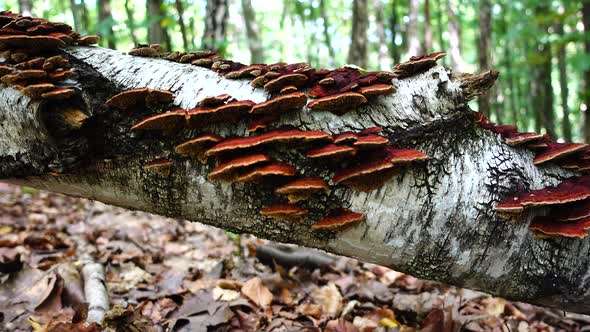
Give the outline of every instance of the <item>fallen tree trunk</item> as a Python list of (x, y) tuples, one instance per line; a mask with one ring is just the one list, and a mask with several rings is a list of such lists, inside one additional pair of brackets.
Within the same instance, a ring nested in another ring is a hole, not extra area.
[[(174, 103), (183, 108), (194, 107), (203, 97), (227, 93), (239, 100), (265, 101), (268, 95), (261, 89), (253, 89), (246, 80), (227, 80), (208, 69), (156, 59), (136, 57), (97, 47), (71, 47), (63, 50), (78, 73), (77, 83), (81, 98), (77, 103), (89, 120), (77, 134), (61, 134), (47, 117), (46, 104), (30, 99), (11, 87), (0, 85), (0, 178), (7, 182), (88, 198), (123, 207), (201, 222), (239, 233), (250, 233), (263, 238), (312, 247), (382, 265), (418, 277), (483, 291), (508, 298), (579, 312), (590, 312), (588, 240), (556, 239), (546, 240), (530, 237), (526, 223), (512, 223), (500, 219), (494, 211), (495, 204), (517, 190), (541, 188), (573, 175), (556, 166), (533, 166), (531, 151), (508, 147), (497, 135), (474, 126), (473, 113), (467, 105), (468, 99), (494, 79), (487, 76), (458, 76), (439, 66), (419, 75), (394, 81), (395, 94), (377, 99), (366, 106), (339, 117), (327, 112), (298, 111), (285, 114), (280, 121), (300, 129), (318, 129), (333, 133), (380, 126), (393, 142), (428, 153), (429, 161), (406, 170), (375, 191), (364, 193), (342, 187), (333, 190), (328, 201), (313, 202), (323, 211), (335, 206), (344, 206), (367, 216), (365, 221), (337, 232), (315, 231), (308, 224), (272, 221), (258, 213), (270, 200), (269, 194), (255, 185), (212, 183), (206, 177), (212, 166), (185, 159), (177, 159), (170, 176), (155, 175), (141, 167), (145, 162), (161, 157), (175, 158), (171, 152), (179, 141), (175, 136), (164, 137), (129, 131), (130, 126), (142, 119), (142, 115), (104, 108), (105, 101), (116, 93), (130, 88), (145, 87), (171, 90), (176, 96)], [(226, 136), (245, 133), (245, 124), (237, 123), (230, 126), (215, 126), (216, 132)], [(191, 131), (178, 134), (189, 139)]]

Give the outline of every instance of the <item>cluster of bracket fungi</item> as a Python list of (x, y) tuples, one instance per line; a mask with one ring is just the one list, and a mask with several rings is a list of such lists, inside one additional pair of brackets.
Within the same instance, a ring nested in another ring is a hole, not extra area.
[(549, 209), (548, 215), (534, 217), (529, 226), (533, 236), (541, 238), (562, 237), (574, 237), (583, 238), (587, 236), (586, 230), (590, 228), (590, 174), (584, 174), (590, 172), (590, 148), (587, 144), (579, 143), (556, 143), (547, 135), (530, 132), (522, 133), (514, 125), (498, 125), (491, 122), (482, 113), (476, 113), (476, 121), (480, 127), (491, 131), (499, 135), (507, 145), (531, 149), (535, 154), (532, 162), (536, 165), (542, 165), (548, 163), (557, 163), (560, 167), (582, 173), (582, 175), (569, 178), (557, 185), (536, 190), (518, 193), (497, 204), (496, 209), (499, 215), (512, 220), (520, 220), (526, 217), (525, 213), (528, 209), (536, 207), (544, 207)]
[(77, 76), (71, 68), (69, 61), (61, 55), (59, 49), (68, 45), (87, 45), (96, 44), (99, 38), (93, 35), (83, 36), (73, 31), (68, 24), (50, 22), (44, 19), (27, 17), (2, 10), (0, 14), (0, 80), (5, 84), (19, 91), (32, 99), (44, 101), (49, 114), (44, 114), (49, 122), (57, 122), (56, 128), (63, 132), (78, 130), (88, 118), (82, 111), (73, 105), (64, 102), (73, 98), (78, 94), (73, 79)]
[[(307, 108), (314, 112), (327, 111), (341, 115), (366, 104), (373, 98), (394, 93), (393, 79), (408, 77), (430, 69), (444, 53), (411, 58), (408, 62), (397, 65), (394, 72), (365, 72), (359, 68), (347, 67), (331, 70), (323, 69), (317, 70), (304, 63), (289, 64), (283, 63), (246, 65), (223, 59), (214, 52), (206, 51), (163, 53), (160, 45), (139, 45), (128, 53), (136, 56), (155, 57), (208, 68), (228, 79), (250, 79), (252, 86), (262, 88), (272, 96), (267, 100), (258, 104), (248, 100), (236, 100), (227, 94), (205, 97), (193, 109), (181, 109), (170, 107), (164, 112), (146, 118), (132, 126), (132, 130), (155, 130), (167, 134), (178, 132), (183, 129), (197, 130), (198, 136), (175, 146), (175, 154), (182, 158), (192, 158), (206, 164), (212, 158), (216, 162), (208, 175), (211, 182), (243, 183), (271, 183), (276, 203), (261, 209), (260, 214), (277, 220), (300, 221), (310, 213), (303, 205), (317, 195), (329, 192), (331, 187), (344, 186), (354, 190), (368, 192), (378, 188), (398, 173), (400, 169), (409, 164), (426, 160), (428, 156), (416, 150), (399, 148), (391, 145), (388, 138), (381, 135), (381, 128), (375, 127), (356, 132), (350, 131), (333, 134), (322, 131), (287, 128), (269, 129), (268, 124), (278, 121), (282, 114)], [(110, 107), (128, 109), (151, 103), (170, 103), (174, 96), (168, 91), (140, 88), (125, 91), (112, 97), (106, 104)], [(311, 226), (315, 229), (335, 229), (363, 220), (364, 215), (342, 207), (330, 211)], [(322, 174), (303, 173), (287, 161), (273, 157), (273, 150), (282, 148), (297, 150), (298, 156), (316, 165)], [(232, 124), (239, 121), (248, 121), (248, 136), (226, 137), (204, 130), (208, 126), (219, 123)], [(167, 158), (159, 158), (146, 163), (143, 167), (160, 175), (169, 176), (175, 162)], [(332, 173), (331, 185), (323, 178)]]

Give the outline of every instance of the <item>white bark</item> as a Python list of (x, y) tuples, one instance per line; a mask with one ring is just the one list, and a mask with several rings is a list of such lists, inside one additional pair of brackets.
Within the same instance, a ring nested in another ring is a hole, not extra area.
[[(398, 93), (375, 100), (366, 107), (341, 116), (317, 112), (292, 112), (282, 118), (282, 122), (306, 129), (320, 129), (335, 133), (374, 126), (381, 126), (394, 142), (425, 152), (430, 156), (429, 162), (405, 171), (379, 189), (369, 193), (362, 193), (343, 188), (333, 189), (329, 202), (315, 202), (319, 211), (341, 205), (366, 215), (366, 221), (335, 234), (310, 230), (309, 225), (272, 221), (262, 218), (258, 212), (271, 196), (254, 185), (210, 183), (206, 178), (211, 166), (187, 160), (177, 161), (171, 177), (155, 176), (142, 169), (142, 164), (170, 150), (173, 144), (138, 136), (125, 136), (126, 127), (115, 127), (123, 131), (104, 140), (104, 151), (83, 156), (86, 160), (78, 170), (57, 177), (48, 175), (16, 176), (13, 158), (33, 171), (45, 168), (30, 150), (35, 146), (46, 148), (46, 159), (55, 158), (58, 147), (38, 123), (35, 130), (26, 130), (27, 139), (12, 134), (10, 130), (0, 130), (0, 160), (7, 160), (6, 166), (0, 167), (0, 177), (12, 177), (6, 181), (98, 200), (115, 205), (203, 222), (236, 232), (246, 232), (279, 241), (309, 246), (391, 267), (416, 276), (480, 290), (514, 299), (581, 312), (590, 312), (588, 240), (544, 240), (532, 238), (527, 231), (527, 223), (514, 224), (500, 220), (493, 211), (494, 204), (519, 188), (538, 189), (571, 175), (555, 166), (534, 167), (531, 152), (506, 146), (493, 134), (475, 127), (460, 84), (443, 67), (436, 67), (427, 72), (407, 79), (393, 81)], [(155, 59), (138, 58), (105, 49), (76, 47), (67, 50), (81, 75), (79, 79), (91, 118), (112, 116), (99, 111), (99, 106), (112, 94), (124, 89), (139, 87), (170, 89), (176, 94), (175, 103), (181, 107), (193, 107), (204, 96), (228, 93), (238, 99), (265, 100), (268, 95), (244, 81), (225, 80), (207, 69)], [(26, 128), (35, 125), (34, 119), (41, 109), (14, 90), (5, 87), (0, 90), (0, 118), (7, 118), (6, 128)], [(217, 133), (245, 135), (245, 123), (216, 127)], [(138, 153), (108, 155), (128, 148)], [(99, 130), (110, 131), (112, 127), (100, 126)], [(132, 111), (124, 117), (138, 117)]]

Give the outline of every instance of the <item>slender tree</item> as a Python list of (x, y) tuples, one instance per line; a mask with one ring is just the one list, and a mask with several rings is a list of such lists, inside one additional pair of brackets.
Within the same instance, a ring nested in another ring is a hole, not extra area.
[(227, 22), (229, 17), (228, 4), (228, 0), (207, 0), (205, 19), (205, 29), (203, 34), (202, 43), (203, 48), (223, 52), (225, 48), (226, 32)]
[(111, 4), (110, 0), (97, 0), (98, 18), (98, 22), (103, 39), (102, 44), (105, 40), (109, 48), (116, 48), (116, 43), (114, 34), (112, 26), (113, 22), (111, 10)]
[(328, 50), (329, 56), (329, 66), (332, 67), (334, 66), (334, 62), (336, 55), (332, 43), (331, 39), (329, 17), (326, 10), (326, 0), (320, 0), (319, 5), (320, 11), (320, 15), (322, 19), (323, 23), (323, 30), (324, 42)]
[(560, 98), (562, 111), (562, 117), (563, 117), (561, 125), (563, 139), (567, 142), (572, 142), (572, 136), (571, 123), (569, 117), (569, 111), (568, 102), (569, 96), (567, 72), (566, 53), (565, 41), (563, 40), (564, 36), (564, 31), (563, 20), (558, 19), (555, 25), (555, 31), (560, 38), (556, 46), (556, 50), (558, 63), (559, 81), (561, 94)]
[(392, 13), (390, 19), (391, 43), (391, 56), (394, 63), (399, 63), (401, 59), (401, 53), (397, 44), (396, 43), (396, 39), (398, 35), (399, 30), (400, 30), (399, 26), (398, 7), (397, 0), (392, 0), (391, 7)]
[(24, 16), (31, 16), (32, 14), (32, 1), (30, 0), (19, 0), (18, 3), (19, 9), (19, 13), (23, 15)]
[[(437, 0), (437, 9), (436, 13), (437, 13), (436, 17), (437, 23), (436, 21), (437, 27), (437, 35), (439, 46), (437, 47), (439, 47), (438, 51), (446, 51), (445, 40), (444, 42), (443, 34), (445, 30), (443, 27), (443, 10), (444, 12), (443, 4), (442, 0)], [(446, 57), (442, 59), (444, 64), (445, 63), (447, 62)]]
[[(384, 70), (389, 70), (391, 67), (391, 63), (390, 58), (388, 54), (388, 48), (385, 31), (383, 13), (383, 4), (381, 0), (374, 0), (375, 19), (378, 41), (378, 51), (379, 69)], [(396, 47), (393, 44), (392, 47)]]
[(171, 48), (170, 39), (167, 31), (162, 25), (164, 14), (161, 7), (163, 2), (160, 0), (147, 0), (147, 9), (146, 9), (148, 25), (148, 43), (153, 44), (160, 44), (164, 45), (166, 49), (170, 50)]
[[(553, 138), (557, 138), (555, 130), (553, 107), (553, 94), (551, 74), (552, 70), (552, 63), (551, 65), (552, 56), (551, 47), (549, 42), (546, 38), (537, 40), (536, 45), (537, 64), (535, 67), (535, 77), (533, 87), (533, 95), (535, 108), (536, 118), (538, 122), (537, 127), (545, 128), (546, 132)], [(538, 23), (538, 32), (545, 36), (548, 34), (549, 24), (548, 25), (549, 8), (545, 2), (538, 2), (535, 8), (535, 13)]]
[(130, 0), (125, 0), (124, 6), (125, 8), (127, 19), (126, 21), (130, 36), (134, 45), (138, 45), (139, 44), (137, 36), (136, 26), (134, 18), (134, 11), (132, 7), (131, 8)]
[(424, 0), (424, 40), (422, 49), (422, 53), (426, 54), (432, 52), (432, 41), (433, 39), (431, 25), (431, 11), (430, 0)]
[(72, 18), (74, 23), (74, 27), (76, 31), (82, 31), (81, 24), (81, 15), (80, 10), (77, 3), (76, 4), (76, 0), (70, 0), (70, 9), (72, 14)]
[[(478, 58), (479, 68), (482, 72), (491, 69), (491, 56), (490, 52), (492, 37), (491, 5), (490, 0), (481, 0), (479, 13), (480, 15), (479, 23), (480, 21), (478, 44)], [(489, 92), (479, 97), (478, 104), (479, 111), (489, 116), (490, 114), (490, 110), (491, 98)]]
[[(586, 142), (590, 142), (590, 66), (583, 74), (583, 87), (584, 87), (582, 95), (583, 104), (585, 105), (584, 122), (585, 123), (584, 130), (584, 137)], [(590, 33), (590, 0), (584, 0), (582, 7), (582, 18), (583, 16), (584, 29), (586, 36), (584, 40), (585, 50), (587, 56), (590, 56), (590, 38), (586, 38)]]
[(178, 16), (178, 22), (181, 33), (183, 44), (184, 51), (189, 49), (189, 44), (188, 40), (187, 29), (184, 20), (184, 8), (183, 1), (181, 0), (176, 0), (175, 3), (176, 8)]
[[(251, 0), (241, 0), (244, 22), (246, 28), (246, 32), (248, 40), (248, 45), (250, 52), (251, 56), (250, 63), (264, 63), (264, 56), (262, 44), (260, 35), (261, 31), (257, 22), (255, 12), (252, 5)], [(332, 53), (330, 56), (332, 57)]]
[(408, 49), (407, 53), (411, 56), (419, 55), (422, 53), (421, 50), (419, 34), (418, 20), (419, 0), (408, 0), (408, 16), (409, 20), (407, 26)]
[(353, 10), (351, 40), (348, 56), (348, 63), (357, 65), (363, 68), (367, 66), (367, 41), (368, 19), (368, 10), (367, 5), (368, 0), (353, 0)]
[(82, 28), (81, 32), (85, 33), (90, 30), (89, 29), (90, 25), (89, 12), (85, 2), (85, 0), (80, 0), (79, 9), (80, 9), (81, 23)]
[(462, 57), (461, 50), (461, 41), (460, 24), (457, 18), (459, 14), (458, 9), (454, 1), (455, 0), (447, 0), (446, 4), (447, 10), (448, 27), (449, 37), (449, 47), (451, 62), (453, 69), (460, 71), (465, 69), (465, 63)]

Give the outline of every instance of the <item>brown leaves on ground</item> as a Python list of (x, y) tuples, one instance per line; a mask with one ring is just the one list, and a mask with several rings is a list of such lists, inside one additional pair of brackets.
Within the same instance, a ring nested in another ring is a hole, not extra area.
[[(163, 218), (145, 213), (133, 212), (79, 199), (0, 184), (0, 331), (92, 332), (105, 331), (144, 332), (179, 331), (333, 331), (341, 332), (380, 331), (425, 331), (435, 332), (468, 331), (590, 331), (590, 318), (507, 301), (480, 293), (421, 280), (375, 265), (362, 263), (352, 259), (331, 256), (327, 260), (323, 252), (295, 250), (311, 257), (312, 265), (281, 265), (281, 258), (274, 257), (263, 262), (256, 258), (256, 248), (270, 243), (242, 235), (239, 256), (235, 241), (225, 232), (196, 223)], [(84, 324), (86, 309), (80, 259), (83, 255), (90, 256), (105, 267), (111, 307), (101, 326)]]

